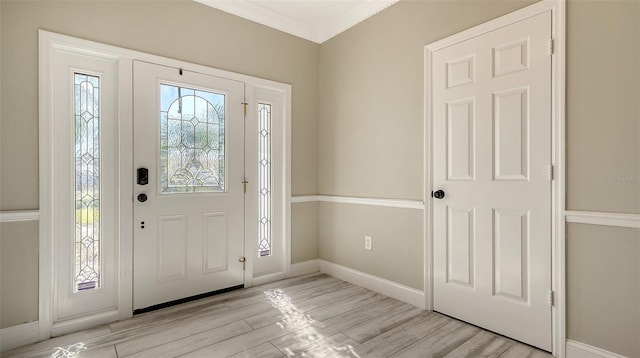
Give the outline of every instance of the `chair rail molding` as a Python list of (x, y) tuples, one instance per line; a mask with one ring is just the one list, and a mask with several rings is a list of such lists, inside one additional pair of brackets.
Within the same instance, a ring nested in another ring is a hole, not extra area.
[(640, 214), (617, 213), (605, 212), (581, 211), (567, 210), (565, 213), (566, 223), (575, 223), (596, 225), (620, 227), (633, 228), (640, 229)]
[(317, 202), (325, 202), (349, 204), (374, 206), (391, 207), (411, 209), (424, 210), (424, 202), (420, 200), (392, 199), (380, 198), (356, 197), (321, 195), (304, 195), (302, 196), (294, 196), (290, 199), (292, 203)]
[(40, 216), (39, 210), (19, 210), (15, 211), (0, 211), (0, 223), (9, 222), (34, 221), (39, 220)]

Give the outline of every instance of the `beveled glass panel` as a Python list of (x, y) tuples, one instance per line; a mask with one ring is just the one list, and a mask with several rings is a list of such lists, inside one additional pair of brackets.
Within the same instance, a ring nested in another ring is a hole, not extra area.
[(199, 90), (175, 85), (160, 84), (160, 120), (161, 124), (160, 139), (161, 164), (160, 173), (161, 193), (218, 192), (225, 192), (225, 95), (213, 92)]
[(258, 216), (259, 220), (258, 225), (258, 237), (259, 243), (258, 253), (259, 257), (268, 256), (272, 255), (272, 246), (271, 248), (272, 236), (271, 223), (272, 219), (271, 212), (272, 212), (271, 171), (271, 104), (258, 103)]
[(74, 73), (75, 168), (75, 226), (74, 255), (75, 259), (73, 273), (75, 281), (74, 291), (93, 289), (100, 287), (100, 151), (100, 77), (78, 73)]

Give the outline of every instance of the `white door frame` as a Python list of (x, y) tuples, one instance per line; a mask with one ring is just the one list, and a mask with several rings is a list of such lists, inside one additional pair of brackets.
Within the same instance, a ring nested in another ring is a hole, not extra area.
[(565, 358), (566, 330), (565, 249), (565, 220), (564, 216), (565, 206), (565, 22), (566, 0), (544, 0), (537, 3), (435, 42), (424, 46), (425, 110), (424, 157), (428, 164), (425, 165), (424, 188), (425, 215), (424, 238), (425, 306), (427, 310), (433, 310), (433, 244), (432, 215), (433, 201), (431, 197), (432, 183), (432, 134), (433, 113), (432, 108), (432, 80), (431, 76), (432, 54), (436, 51), (547, 11), (552, 14), (552, 75), (552, 164), (554, 168), (552, 190), (552, 288), (555, 297), (552, 313), (553, 356)]
[[(291, 264), (290, 247), (291, 165), (291, 85), (154, 55), (45, 31), (39, 29), (39, 199), (40, 213), (39, 236), (39, 340), (47, 339), (54, 335), (64, 334), (120, 319), (131, 317), (133, 300), (133, 184), (134, 180), (133, 161), (133, 90), (133, 60), (140, 60), (230, 79), (245, 82), (245, 102), (254, 103), (254, 90), (259, 89), (281, 96), (284, 104), (284, 125), (281, 134), (283, 153), (278, 157), (283, 160), (282, 171), (282, 210), (279, 214), (283, 229), (283, 272), (274, 279), (288, 276)], [(117, 179), (118, 191), (118, 217), (119, 225), (117, 243), (118, 266), (117, 271), (118, 306), (115, 310), (95, 313), (53, 325), (53, 296), (55, 280), (52, 274), (54, 265), (52, 225), (54, 203), (52, 195), (53, 155), (50, 149), (54, 138), (51, 137), (53, 122), (51, 95), (53, 89), (51, 83), (51, 56), (54, 48), (82, 55), (112, 58), (118, 62), (117, 129), (119, 148), (119, 175)], [(244, 277), (245, 287), (253, 286), (254, 282), (252, 262), (248, 260)], [(245, 257), (250, 258), (257, 244), (252, 242), (249, 235), (245, 235)], [(249, 105), (248, 111), (256, 110)]]

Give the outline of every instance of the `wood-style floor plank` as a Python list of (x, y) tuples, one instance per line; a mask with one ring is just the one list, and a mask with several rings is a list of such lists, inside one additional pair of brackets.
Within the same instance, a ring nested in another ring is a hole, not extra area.
[(56, 351), (63, 350), (67, 347), (82, 343), (83, 348), (86, 340), (97, 337), (102, 337), (109, 334), (110, 330), (108, 326), (100, 326), (98, 327), (66, 335), (53, 338), (7, 352), (1, 354), (2, 357), (8, 357), (12, 356), (21, 357), (27, 357), (50, 356)]
[(297, 352), (291, 351), (287, 351), (287, 356), (294, 357), (302, 357), (300, 356), (309, 357), (326, 358), (349, 357), (358, 357), (353, 348), (359, 344), (342, 333), (338, 333), (338, 334), (310, 343), (301, 350)]
[(429, 358), (442, 357), (449, 353), (463, 343), (478, 333), (481, 329), (452, 319), (440, 328), (427, 334), (425, 337), (406, 347), (392, 356), (394, 358), (407, 358), (422, 357)]
[(226, 340), (191, 352), (182, 356), (191, 358), (198, 357), (227, 357), (238, 353), (249, 348), (252, 348), (264, 343), (268, 342), (285, 334), (293, 328), (276, 325), (271, 325), (257, 329), (256, 329), (246, 333)]
[(445, 325), (448, 318), (432, 313), (423, 313), (418, 316), (390, 330), (363, 343), (356, 348), (356, 352), (362, 357), (388, 357), (421, 339), (431, 332), (436, 330)]
[(549, 358), (549, 354), (547, 353), (527, 345), (521, 344), (516, 343), (506, 350), (503, 354), (498, 357), (503, 358)]
[(265, 343), (252, 348), (238, 353), (229, 357), (231, 358), (277, 358), (286, 357), (283, 353), (270, 343)]
[(409, 305), (403, 305), (397, 309), (364, 322), (359, 324), (344, 331), (345, 334), (354, 340), (361, 343), (365, 342), (392, 329), (401, 324), (423, 313), (424, 311), (416, 307)]
[(498, 357), (513, 345), (514, 342), (506, 338), (487, 331), (481, 331), (465, 342), (444, 357), (448, 358), (475, 357), (481, 358), (486, 357)]
[(130, 355), (122, 352), (120, 346), (116, 346), (119, 357), (124, 357), (141, 358), (145, 357), (164, 358), (176, 357), (189, 353), (202, 347), (207, 347), (217, 343), (242, 334), (252, 332), (251, 327), (243, 321), (241, 321), (191, 335), (175, 340), (170, 340), (166, 343), (159, 345), (156, 344), (152, 349), (141, 350), (134, 354)]
[(4, 353), (1, 357), (88, 357), (95, 358), (136, 357), (162, 358), (167, 357), (231, 357), (238, 358), (325, 357), (329, 358), (348, 357), (374, 358), (379, 357), (409, 358), (418, 357), (449, 357), (551, 358), (548, 353), (440, 314), (423, 311), (410, 305), (323, 274), (313, 274), (226, 293), (136, 316), (131, 319), (52, 339)]
[(266, 303), (258, 303), (245, 308), (221, 313), (216, 315), (204, 315), (198, 318), (184, 323), (167, 325), (165, 329), (138, 338), (134, 338), (123, 343), (117, 345), (118, 354), (125, 356), (168, 342), (174, 341), (233, 323), (237, 322), (247, 317), (264, 312), (271, 309)]

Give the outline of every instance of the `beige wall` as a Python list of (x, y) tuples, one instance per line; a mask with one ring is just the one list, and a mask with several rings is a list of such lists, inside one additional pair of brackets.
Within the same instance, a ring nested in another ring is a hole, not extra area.
[[(430, 1), (402, 1), (321, 45), (320, 54), (320, 95), (319, 152), (320, 194), (365, 197), (423, 200), (423, 156), (424, 144), (423, 139), (424, 45), (525, 6), (531, 2), (513, 1)], [(320, 258), (419, 289), (423, 289), (423, 211), (419, 210), (325, 203), (321, 203), (319, 217)], [(364, 251), (364, 235), (372, 235), (374, 243), (372, 251)]]
[(633, 213), (640, 213), (640, 25), (640, 1), (572, 1), (567, 6), (567, 174), (567, 209), (575, 210)]
[[(293, 84), (293, 195), (320, 194), (421, 200), (423, 195), (423, 45), (527, 5), (533, 1), (409, 1), (405, 0), (319, 46), (191, 2), (65, 2), (1, 2), (1, 55), (0, 186), (0, 210), (37, 209), (37, 27), (48, 30)], [(567, 8), (567, 209), (640, 213), (640, 52), (640, 1), (569, 1)], [(639, 230), (579, 225), (567, 227), (568, 292), (568, 338), (627, 355), (638, 356), (640, 287), (638, 260)], [(318, 257), (422, 290), (422, 226), (421, 211), (329, 203), (301, 203), (293, 205), (292, 262), (300, 262)], [(38, 234), (32, 226), (1, 225), (3, 286), (5, 274), (18, 267), (4, 253), (25, 250)], [(34, 304), (13, 305), (2, 287), (2, 308), (25, 311), (9, 320), (11, 324), (34, 319)], [(373, 236), (373, 251), (363, 250), (363, 235)], [(30, 257), (22, 265), (33, 269), (36, 258)], [(34, 271), (20, 280), (33, 281)]]
[(429, 43), (520, 8), (533, 1), (426, 1), (402, 1), (321, 45), (320, 54), (320, 83), (319, 166), (321, 194), (423, 200), (423, 128), (424, 46)]
[[(571, 0), (567, 7), (567, 209), (609, 212), (640, 213), (640, 94), (640, 1), (575, 1)], [(567, 288), (568, 294), (567, 327), (568, 338), (630, 357), (640, 357), (640, 244), (640, 230), (577, 224), (567, 226)]]
[(8, 222), (0, 224), (0, 328), (3, 328), (23, 323), (38, 320), (38, 221), (29, 222)]
[(2, 1), (2, 76), (1, 167), (3, 178), (0, 189), (0, 210), (34, 209), (38, 207), (37, 142), (37, 28), (222, 69), (293, 84), (292, 163), (292, 194), (317, 194), (317, 166), (318, 45), (216, 10), (189, 0), (175, 1)]
[[(38, 209), (38, 203), (38, 67), (37, 30), (42, 29), (222, 69), (292, 84), (292, 191), (293, 195), (316, 194), (318, 190), (317, 160), (318, 68), (319, 45), (210, 8), (192, 1), (4, 1), (0, 3), (1, 13), (1, 66), (0, 169), (0, 210)], [(297, 257), (313, 258), (317, 251), (317, 230), (305, 230), (300, 238), (304, 244), (298, 242), (295, 232), (292, 238)], [(37, 260), (30, 255), (18, 266), (3, 257), (0, 268), (4, 272), (17, 271), (24, 267), (37, 267)], [(11, 240), (32, 243), (38, 232), (29, 231), (13, 231)], [(2, 325), (31, 320), (37, 316), (30, 304), (28, 312), (6, 322), (2, 314)], [(24, 312), (22, 303), (3, 299), (2, 311)], [(298, 218), (316, 226), (317, 214), (307, 210), (310, 217), (303, 217), (304, 213), (297, 213)]]
[(634, 229), (579, 224), (568, 224), (567, 255), (568, 327), (568, 338), (576, 341), (583, 342), (629, 357), (640, 357), (640, 282), (640, 229)]
[[(403, 1), (321, 45), (320, 53), (319, 194), (422, 200), (423, 192), (423, 45), (526, 5), (519, 1), (428, 1)], [(567, 203), (568, 209), (613, 212), (640, 213), (640, 56), (640, 1), (572, 1), (568, 2), (567, 31)], [(638, 357), (638, 271), (637, 260), (638, 231), (622, 229), (572, 225), (568, 233), (569, 296), (568, 337), (619, 353)], [(362, 249), (362, 237), (366, 232), (398, 228), (403, 224), (412, 226), (401, 228), (410, 235), (396, 235), (396, 245), (405, 248), (416, 247), (421, 243), (420, 222), (402, 222), (406, 217), (391, 214), (366, 217), (361, 207), (322, 203), (319, 212), (320, 258), (381, 276), (392, 275), (407, 279), (421, 274), (419, 265), (406, 265), (393, 254), (385, 253), (376, 260), (367, 260), (371, 254)], [(611, 309), (602, 294), (585, 297), (577, 287), (588, 282), (593, 288), (604, 287), (617, 294)], [(354, 218), (359, 230), (340, 223), (342, 217)], [(624, 333), (613, 338), (612, 321)], [(393, 262), (385, 270), (379, 270), (379, 262)], [(624, 265), (616, 261), (616, 254), (624, 255)], [(593, 309), (600, 309), (612, 315), (593, 313)], [(596, 274), (593, 268), (585, 268), (590, 263), (601, 270)], [(623, 277), (627, 284), (610, 277)]]
[(296, 203), (292, 204), (291, 215), (291, 236), (297, 238), (291, 242), (291, 263), (293, 264), (318, 258), (318, 202), (307, 202), (305, 203)]
[[(385, 207), (321, 202), (319, 214), (319, 255), (322, 259), (396, 282), (422, 291), (424, 285), (423, 270), (423, 240), (413, 238), (421, 238), (423, 230), (422, 218), (423, 214), (422, 210), (408, 209), (401, 209)], [(372, 237), (372, 251), (364, 249), (364, 235)]]

